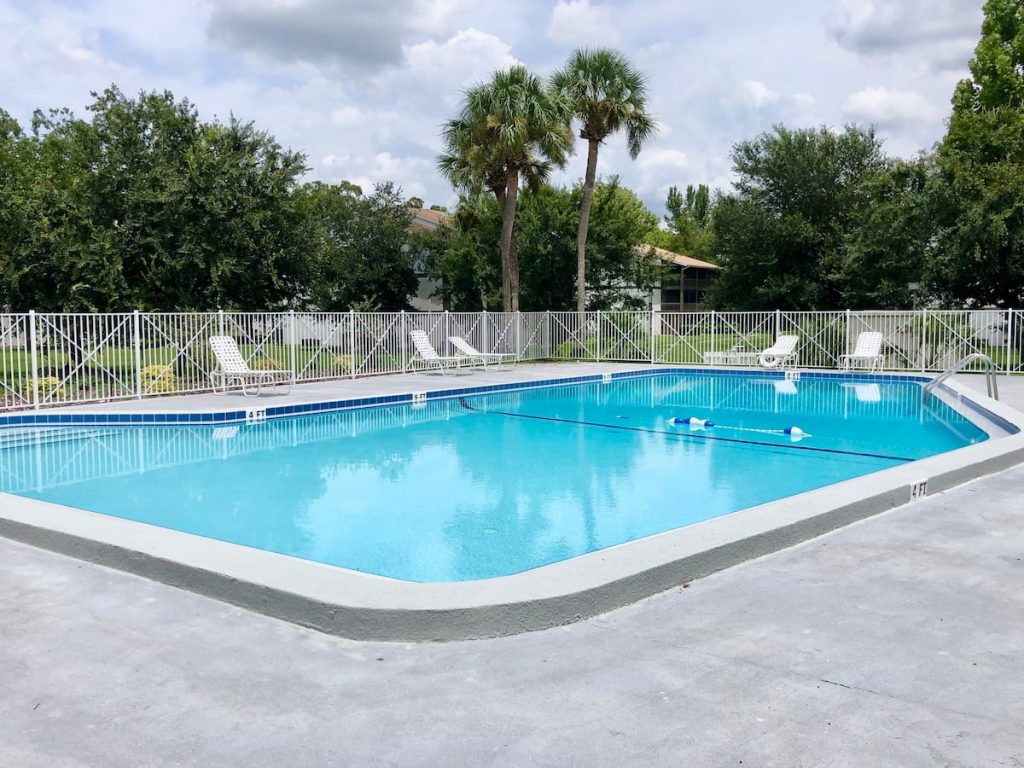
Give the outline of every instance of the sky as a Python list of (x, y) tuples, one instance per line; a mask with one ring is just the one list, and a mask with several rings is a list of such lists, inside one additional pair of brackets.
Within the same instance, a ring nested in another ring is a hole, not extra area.
[[(128, 95), (143, 90), (168, 90), (193, 102), (204, 119), (238, 117), (271, 132), (281, 144), (306, 153), (310, 179), (353, 181), (366, 189), (388, 180), (429, 203), (452, 204), (456, 195), (436, 170), (441, 125), (458, 111), (462, 92), (497, 69), (519, 61), (544, 76), (560, 67), (576, 46), (611, 46), (623, 51), (648, 78), (650, 108), (660, 129), (634, 162), (629, 159), (622, 136), (611, 137), (600, 152), (599, 174), (616, 174), (659, 214), (669, 186), (702, 183), (726, 190), (731, 182), (730, 147), (782, 123), (789, 127), (876, 125), (890, 155), (911, 156), (932, 146), (944, 133), (954, 84), (963, 77), (979, 35), (982, 0), (716, 0), (554, 0), (162, 0), (0, 0), (0, 105), (26, 126), (34, 108), (68, 107), (83, 116), (94, 92), (116, 83)], [(583, 176), (587, 151), (578, 141), (576, 154), (554, 180), (571, 184)]]

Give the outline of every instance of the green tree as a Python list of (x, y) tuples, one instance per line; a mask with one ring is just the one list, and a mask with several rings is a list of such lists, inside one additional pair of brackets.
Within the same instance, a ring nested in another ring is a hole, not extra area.
[(463, 311), (502, 310), (502, 279), (500, 257), (495, 245), (500, 237), (502, 218), (501, 208), (496, 198), (488, 191), (461, 195), (451, 224), (420, 235), (419, 246), (427, 257), (429, 275), (441, 280), (441, 297), (446, 307)]
[(203, 123), (188, 100), (177, 101), (171, 93), (142, 93), (130, 99), (113, 87), (95, 96), (89, 121), (76, 118), (65, 110), (34, 116), (31, 136), (22, 136), (5, 120), (0, 155), (16, 152), (22, 169), (16, 176), (0, 174), (0, 197), (14, 201), (0, 235), (5, 243), (0, 302), (21, 308), (97, 311), (139, 309), (265, 308), (294, 300), (303, 291), (308, 263), (305, 231), (291, 195), (305, 167), (303, 155), (282, 149), (269, 135), (246, 122)]
[(106, 309), (128, 293), (113, 233), (95, 220), (96, 196), (90, 185), (91, 171), (98, 161), (100, 149), (90, 125), (61, 110), (45, 114), (37, 111), (33, 117), (31, 138), (22, 145), (21, 157), (26, 164), (20, 194), (23, 227), (15, 247), (8, 251), (12, 277), (6, 302), (14, 308), (50, 311), (85, 311)]
[(933, 291), (946, 302), (1019, 307), (1024, 301), (1024, 17), (1019, 0), (989, 0), (985, 4), (981, 37), (970, 65), (971, 76), (957, 84), (948, 131), (937, 152), (938, 171), (931, 188), (937, 232), (933, 257), (928, 264), (928, 281)]
[(495, 73), (489, 83), (477, 85), (467, 92), (459, 116), (447, 123), (444, 130), (446, 148), (439, 161), (439, 167), (457, 187), (469, 190), (484, 188), (493, 192), (502, 208), (502, 227), (499, 242), (502, 269), (503, 309), (515, 312), (519, 307), (519, 270), (513, 242), (513, 233), (521, 176), (536, 180), (545, 178), (552, 165), (563, 166), (572, 146), (566, 108), (554, 92), (524, 67), (518, 65)]
[[(588, 294), (591, 309), (605, 309), (641, 306), (656, 276), (656, 262), (643, 244), (644, 235), (657, 223), (657, 219), (632, 192), (622, 187), (614, 180), (597, 184), (594, 193), (594, 225), (591, 232)], [(526, 311), (571, 309), (575, 302), (574, 264), (576, 256), (575, 237), (583, 185), (578, 184), (571, 189), (543, 185), (536, 189), (526, 189), (521, 198), (516, 227), (522, 266), (522, 308)], [(452, 308), (466, 310), (495, 307), (500, 293), (500, 268), (491, 245), (502, 221), (496, 201), (489, 195), (479, 194), (461, 198), (453, 227), (442, 246), (435, 251), (435, 275), (444, 279), (446, 298)]]
[(675, 186), (670, 187), (666, 200), (667, 215), (663, 218), (668, 229), (653, 229), (648, 238), (650, 244), (693, 257), (706, 260), (713, 256), (713, 240), (711, 228), (713, 205), (710, 190), (707, 185), (701, 184), (696, 187), (687, 184), (685, 195)]
[(842, 300), (844, 307), (854, 309), (904, 308), (913, 306), (916, 298), (910, 284), (920, 283), (925, 272), (935, 228), (933, 219), (930, 187), (934, 176), (934, 161), (926, 157), (910, 161), (890, 159), (884, 169), (867, 177), (859, 187), (866, 204), (855, 209), (844, 245)]
[(580, 206), (577, 236), (577, 310), (582, 313), (586, 308), (586, 249), (595, 183), (599, 147), (610, 135), (625, 130), (630, 157), (636, 159), (644, 143), (657, 131), (655, 121), (648, 111), (645, 77), (622, 55), (613, 49), (577, 49), (564, 67), (552, 76), (552, 85), (570, 107), (574, 116), (581, 124), (580, 137), (588, 142), (587, 163)]
[(226, 124), (201, 122), (193, 105), (186, 100), (176, 101), (172, 93), (143, 93), (136, 99), (127, 98), (115, 89), (107, 89), (90, 108), (100, 153), (89, 179), (95, 193), (94, 222), (115, 233), (126, 282), (133, 289), (135, 305), (150, 308), (202, 309), (212, 307), (264, 308), (293, 300), (304, 279), (305, 260), (301, 221), (290, 198), (299, 177), (306, 169), (303, 155), (282, 149), (270, 135), (233, 118)]
[(842, 307), (845, 287), (845, 241), (867, 201), (862, 193), (862, 183), (884, 169), (886, 162), (874, 130), (849, 126), (840, 134), (826, 128), (791, 130), (778, 125), (772, 132), (735, 145), (732, 155), (737, 180), (731, 193), (720, 196), (714, 208), (713, 221), (716, 255), (722, 270), (709, 292), (708, 300), (713, 306), (740, 309), (833, 309)]
[(311, 274), (308, 291), (311, 303), (320, 310), (339, 311), (354, 308), (375, 311), (394, 311), (408, 308), (408, 297), (416, 291), (417, 283), (413, 261), (414, 250), (409, 229), (412, 216), (398, 189), (391, 183), (377, 185), (371, 195), (365, 195), (351, 185), (336, 185), (315, 182), (302, 186), (296, 193), (298, 206), (308, 227), (311, 251)]

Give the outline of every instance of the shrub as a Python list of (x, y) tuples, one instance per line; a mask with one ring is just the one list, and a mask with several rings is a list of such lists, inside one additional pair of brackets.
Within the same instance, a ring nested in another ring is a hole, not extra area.
[[(39, 376), (37, 380), (38, 382), (38, 391), (40, 400), (63, 397), (65, 390), (60, 379), (54, 376)], [(29, 378), (26, 384), (26, 392), (31, 393), (33, 387), (31, 378)]]
[(254, 370), (282, 370), (283, 366), (275, 360), (266, 356), (261, 356), (256, 358), (250, 363), (250, 367)]
[(352, 356), (348, 354), (342, 354), (334, 357), (331, 363), (331, 368), (333, 372), (344, 375), (351, 373), (352, 369)]
[(167, 365), (151, 365), (141, 369), (140, 374), (141, 389), (144, 394), (158, 394), (174, 392), (177, 390), (177, 378), (171, 366)]

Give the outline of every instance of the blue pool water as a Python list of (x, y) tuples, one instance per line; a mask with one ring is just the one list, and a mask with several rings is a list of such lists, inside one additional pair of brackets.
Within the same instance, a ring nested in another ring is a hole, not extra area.
[[(466, 580), (507, 575), (746, 508), (984, 440), (986, 433), (933, 397), (923, 405), (919, 384), (825, 380), (786, 381), (757, 377), (673, 373), (599, 383), (553, 387), (431, 401), (422, 406), (402, 405), (278, 419), (254, 425), (63, 428), (0, 450), (0, 490), (388, 577), (421, 582)], [(717, 426), (703, 430), (668, 423), (672, 417), (712, 418)], [(795, 425), (811, 436), (797, 441), (777, 431)]]

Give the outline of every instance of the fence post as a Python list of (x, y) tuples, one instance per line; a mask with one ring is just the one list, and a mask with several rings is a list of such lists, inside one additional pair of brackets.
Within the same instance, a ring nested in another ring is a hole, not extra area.
[(1013, 369), (1011, 366), (1011, 355), (1013, 348), (1013, 330), (1015, 309), (1008, 309), (1006, 346), (1005, 373), (1010, 374)]
[(518, 360), (521, 355), (521, 332), (520, 334), (521, 327), (522, 313), (518, 310), (515, 311), (515, 334), (514, 338), (515, 346), (515, 353)]
[(656, 332), (655, 334), (656, 325), (659, 321), (658, 315), (653, 308), (650, 310), (649, 331), (650, 335), (649, 356), (649, 362), (653, 365), (656, 359)]
[[(722, 345), (718, 337), (718, 325), (717, 310), (711, 310), (711, 342), (709, 351), (713, 353), (719, 352)], [(716, 357), (707, 358), (711, 360), (722, 359)], [(705, 359), (702, 354), (702, 358), (700, 362), (704, 363)], [(729, 344), (730, 348), (735, 345)]]
[(141, 371), (142, 371), (141, 337), (140, 328), (140, 314), (138, 310), (133, 310), (133, 341), (136, 393), (137, 399), (142, 399), (143, 395)]
[(400, 325), (401, 342), (400, 343), (400, 351), (402, 363), (402, 371), (403, 373), (407, 372), (408, 367), (407, 342), (407, 319), (405, 310), (401, 310)]
[(489, 334), (487, 310), (484, 308), (481, 312), (481, 322), (482, 326), (481, 339), (482, 351), (486, 354), (492, 351), (489, 345)]
[(30, 358), (32, 389), (32, 401), (34, 409), (38, 410), (40, 406), (39, 399), (38, 370), (38, 364), (36, 334), (36, 314), (34, 310), (30, 310), (29, 315), (29, 332)]
[(225, 332), (225, 322), (224, 313), (223, 309), (218, 309), (217, 313), (218, 315), (218, 335), (223, 336)]
[(545, 320), (545, 334), (546, 338), (545, 349), (547, 359), (552, 359), (551, 326), (551, 310), (545, 310), (546, 315)]
[(596, 315), (597, 326), (596, 339), (596, 348), (595, 353), (597, 362), (601, 362), (602, 342), (602, 314), (601, 310), (597, 310)]
[(922, 330), (921, 337), (921, 371), (922, 373), (926, 371), (927, 363), (927, 341), (928, 337), (927, 318), (927, 310), (923, 309), (921, 311), (921, 326)]
[(844, 344), (844, 353), (850, 354), (853, 350), (851, 348), (851, 326), (852, 312), (848, 308), (845, 312), (846, 317), (845, 321)]
[(290, 368), (292, 375), (291, 380), (293, 385), (297, 379), (296, 324), (295, 313), (293, 309), (289, 309), (289, 327), (290, 357)]
[(349, 330), (350, 352), (350, 358), (351, 362), (350, 367), (350, 378), (354, 379), (356, 376), (356, 364), (355, 333), (355, 312), (351, 308), (349, 311), (349, 322), (350, 326)]
[(781, 310), (777, 309), (775, 311), (775, 321), (774, 338), (777, 339), (779, 335), (781, 328)]

